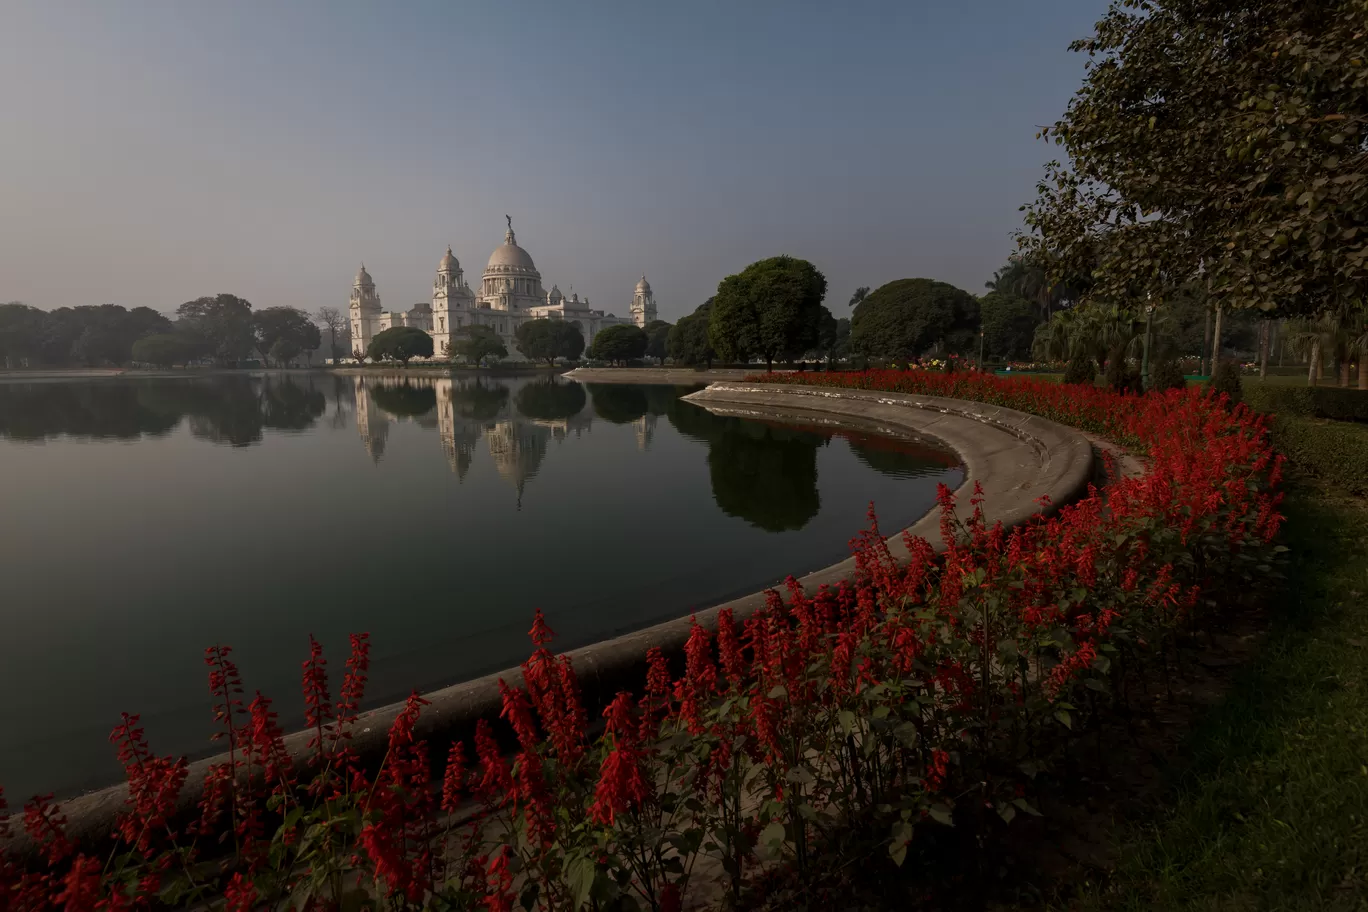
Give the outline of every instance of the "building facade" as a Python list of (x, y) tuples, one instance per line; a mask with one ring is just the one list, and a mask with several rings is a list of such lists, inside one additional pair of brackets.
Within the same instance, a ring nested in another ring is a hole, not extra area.
[(559, 319), (573, 322), (581, 331), (587, 348), (599, 331), (614, 325), (644, 326), (658, 318), (653, 292), (644, 275), (637, 284), (626, 318), (592, 308), (589, 301), (573, 293), (568, 298), (554, 284), (549, 292), (543, 289), (541, 276), (529, 254), (517, 244), (509, 217), (504, 243), (491, 254), (477, 289), (472, 289), (450, 247), (439, 262), (430, 302), (421, 302), (407, 311), (384, 311), (373, 279), (362, 264), (353, 284), (349, 309), (353, 351), (364, 353), (376, 334), (399, 325), (419, 328), (433, 337), (435, 358), (447, 357), (464, 331), (478, 324), (495, 330), (514, 359), (520, 357), (514, 336), (521, 323), (537, 319)]

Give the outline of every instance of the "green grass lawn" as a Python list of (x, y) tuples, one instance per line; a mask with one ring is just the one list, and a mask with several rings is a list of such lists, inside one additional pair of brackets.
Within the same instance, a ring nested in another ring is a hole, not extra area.
[(1191, 735), (1189, 756), (1157, 820), (1129, 832), (1115, 875), (1070, 906), (1082, 910), (1368, 910), (1368, 503), (1301, 482), (1290, 488), (1286, 540), (1292, 557), (1287, 587), (1260, 655), (1239, 677), (1228, 696)]

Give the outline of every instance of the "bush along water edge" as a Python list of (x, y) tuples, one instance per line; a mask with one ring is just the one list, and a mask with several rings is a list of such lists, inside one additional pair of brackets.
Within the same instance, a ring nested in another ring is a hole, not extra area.
[(32, 798), (13, 821), (42, 849), (37, 864), (0, 856), (0, 895), (5, 909), (132, 909), (201, 905), (225, 909), (679, 909), (704, 868), (735, 906), (766, 869), (784, 868), (800, 879), (812, 868), (815, 846), (833, 844), (851, 820), (882, 833), (884, 865), (901, 865), (924, 828), (1001, 826), (1033, 810), (1034, 780), (1091, 715), (1106, 711), (1132, 670), (1165, 649), (1173, 636), (1204, 624), (1209, 600), (1223, 586), (1248, 586), (1271, 569), (1279, 523), (1281, 459), (1269, 448), (1266, 418), (1193, 388), (1137, 398), (1090, 387), (996, 378), (970, 371), (787, 375), (794, 383), (952, 396), (1007, 406), (1093, 431), (1148, 454), (1148, 471), (1011, 531), (985, 522), (977, 489), (972, 519), (958, 523), (950, 490), (939, 490), (944, 554), (922, 539), (908, 539), (909, 563), (894, 561), (874, 520), (852, 543), (858, 570), (838, 586), (805, 593), (793, 579), (741, 624), (722, 611), (715, 630), (693, 626), (681, 671), (652, 649), (638, 690), (620, 693), (592, 725), (570, 661), (550, 651), (551, 632), (538, 611), (522, 687), (504, 686), (502, 718), (480, 721), (473, 739), (435, 752), (414, 731), (426, 701), (415, 692), (389, 730), (388, 751), (377, 771), (364, 767), (349, 746), (369, 668), (369, 639), (356, 634), (336, 697), (316, 642), (301, 672), (312, 754), (306, 772), (294, 773), (270, 699), (259, 693), (249, 700), (227, 646), (206, 652), (214, 712), (232, 758), (210, 771), (197, 815), (183, 823), (173, 813), (188, 773), (185, 759), (157, 756), (148, 745), (137, 716), (125, 715), (111, 736), (128, 777), (129, 797), (110, 853), (96, 856), (67, 837), (61, 806), (48, 797)]

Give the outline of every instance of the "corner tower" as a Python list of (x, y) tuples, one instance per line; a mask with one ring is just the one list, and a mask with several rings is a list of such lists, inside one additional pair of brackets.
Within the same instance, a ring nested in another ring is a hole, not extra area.
[(636, 286), (632, 304), (630, 306), (630, 314), (635, 325), (642, 328), (657, 319), (657, 310), (652, 290), (644, 274)]
[(378, 326), (381, 310), (381, 302), (374, 281), (362, 263), (355, 278), (351, 294), (349, 311), (351, 326), (352, 352), (365, 352), (371, 340), (378, 331)]

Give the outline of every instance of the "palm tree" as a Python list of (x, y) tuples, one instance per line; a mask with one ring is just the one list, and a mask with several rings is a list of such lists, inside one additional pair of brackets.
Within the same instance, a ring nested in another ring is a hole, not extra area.
[(853, 308), (859, 305), (869, 294), (871, 290), (869, 286), (860, 286), (855, 290), (850, 299), (849, 306)]

